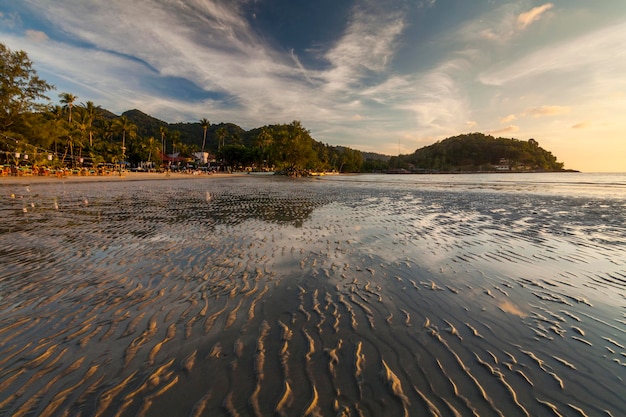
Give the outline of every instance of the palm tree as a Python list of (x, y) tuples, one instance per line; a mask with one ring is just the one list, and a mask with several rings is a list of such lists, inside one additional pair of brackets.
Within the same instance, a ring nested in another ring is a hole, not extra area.
[(202, 151), (202, 157), (204, 160), (204, 154), (206, 141), (207, 131), (210, 125), (210, 123), (208, 119), (204, 118), (200, 120), (200, 123), (203, 129), (203, 139), (201, 153)]
[(55, 132), (54, 151), (55, 155), (58, 157), (57, 145), (58, 141), (61, 137), (65, 136), (65, 127), (63, 123), (63, 117), (64, 119), (63, 111), (63, 107), (59, 105), (51, 105), (48, 109), (48, 116), (52, 122), (52, 126)]
[(218, 140), (218, 152), (224, 146), (224, 142), (225, 138), (228, 134), (227, 130), (223, 127), (221, 127), (217, 130)]
[[(72, 116), (72, 110), (74, 102), (78, 97), (70, 93), (62, 93), (58, 95), (61, 99), (60, 102), (64, 105), (64, 109), (67, 109), (69, 114), (68, 118), (69, 128), (71, 132)], [(73, 161), (73, 142), (71, 133), (68, 134), (68, 139), (66, 147), (63, 158), (63, 162), (65, 162), (65, 158), (69, 148), (72, 161)]]
[(108, 139), (108, 147), (107, 145), (109, 156), (109, 161), (114, 163), (114, 159), (112, 157), (113, 151), (112, 153), (113, 145), (113, 138), (116, 132), (116, 124), (114, 120), (104, 120), (101, 131), (102, 139), (106, 142)]
[(153, 150), (157, 151), (158, 147), (158, 146), (153, 136), (150, 136), (147, 140), (145, 144), (149, 152), (147, 161), (149, 162), (151, 167), (154, 166), (151, 164), (152, 160), (152, 156)]
[(161, 153), (162, 155), (161, 162), (163, 166), (164, 161), (163, 158), (166, 152), (166, 146), (165, 137), (167, 133), (167, 129), (165, 126), (161, 125), (159, 129), (161, 136)]
[(103, 139), (105, 140), (109, 139), (109, 140), (112, 145), (112, 140), (114, 135), (116, 126), (115, 127), (115, 122), (112, 120), (106, 120), (103, 122), (102, 131), (101, 129)]
[(178, 151), (178, 147), (179, 147), (181, 143), (180, 140), (180, 132), (175, 130), (175, 131), (172, 132), (170, 136), (171, 138), (173, 150), (173, 153), (176, 153)]
[(60, 101), (68, 111), (69, 117), (68, 116), (68, 121), (71, 125), (72, 121), (72, 110), (74, 103), (77, 99), (78, 97), (70, 93), (62, 93), (58, 95), (61, 99)]
[(83, 144), (85, 140), (85, 136), (89, 133), (90, 139), (90, 146), (92, 142), (91, 140), (92, 132), (91, 128), (92, 122), (90, 115), (84, 109), (79, 107), (78, 112), (75, 119), (75, 124), (77, 128), (80, 133), (80, 139), (79, 143), (80, 147), (80, 152), (79, 157), (82, 156), (82, 150)]
[(92, 101), (88, 101), (85, 103), (81, 104), (80, 108), (82, 113), (84, 113), (86, 119), (83, 121), (87, 122), (87, 128), (89, 135), (89, 142), (90, 146), (93, 146), (93, 123), (98, 119), (100, 106), (95, 106)]
[(123, 114), (116, 122), (117, 131), (122, 133), (122, 159), (126, 160), (125, 159), (126, 153), (126, 145), (125, 147), (126, 136), (127, 132), (129, 134), (129, 138), (133, 138), (136, 133), (136, 125), (131, 121)]

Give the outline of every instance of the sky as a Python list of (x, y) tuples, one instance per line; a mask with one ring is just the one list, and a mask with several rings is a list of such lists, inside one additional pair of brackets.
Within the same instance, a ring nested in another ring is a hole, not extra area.
[(117, 114), (135, 108), (167, 122), (195, 122), (205, 117), (213, 123), (235, 123), (247, 130), (265, 125), (300, 121), (313, 138), (324, 143), (391, 155), (406, 154), (451, 136), (473, 132), (523, 140), (534, 139), (569, 168), (589, 172), (626, 172), (626, 0), (555, 0), (549, 1), (445, 0), (0, 0), (0, 41), (13, 50), (25, 50), (39, 76), (57, 87), (47, 95), (55, 105), (64, 91), (78, 96), (78, 102), (90, 101)]

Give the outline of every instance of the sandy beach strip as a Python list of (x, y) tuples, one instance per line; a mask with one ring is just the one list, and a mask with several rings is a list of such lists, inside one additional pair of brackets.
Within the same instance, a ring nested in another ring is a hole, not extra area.
[(145, 172), (124, 172), (120, 175), (117, 171), (107, 175), (69, 175), (61, 177), (51, 176), (8, 176), (0, 177), (0, 185), (21, 184), (27, 185), (34, 184), (80, 182), (106, 182), (129, 181), (168, 180), (195, 179), (203, 179), (229, 177), (247, 175), (244, 173), (223, 173), (201, 174), (194, 174), (173, 172), (167, 173)]

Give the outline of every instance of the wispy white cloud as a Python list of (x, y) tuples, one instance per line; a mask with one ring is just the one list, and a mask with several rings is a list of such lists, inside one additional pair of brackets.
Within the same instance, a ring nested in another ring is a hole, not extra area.
[(596, 78), (597, 73), (603, 73), (613, 77), (619, 74), (619, 78), (623, 79), (622, 75), (626, 69), (626, 52), (623, 46), (626, 42), (626, 22), (603, 29), (555, 44), (551, 44), (519, 57), (515, 60), (497, 68), (486, 71), (480, 76), (480, 80), (487, 85), (500, 86), (510, 82), (556, 72), (570, 74), (575, 71), (585, 71), (589, 79)]
[[(45, 62), (45, 70), (39, 74), (44, 77), (66, 82), (74, 86), (78, 90), (80, 99), (101, 101), (112, 106), (111, 111), (132, 109), (133, 104), (148, 104), (154, 100), (158, 100), (158, 96), (148, 94), (140, 89), (136, 88), (140, 81), (137, 74), (145, 74), (147, 68), (142, 63), (117, 54), (82, 47), (72, 46), (51, 40), (32, 42), (31, 38), (6, 35), (5, 39), (17, 48), (27, 50), (30, 58), (34, 61), (36, 67)], [(68, 62), (77, 62), (77, 65), (68, 65)], [(78, 91), (69, 91), (76, 94)]]
[(509, 123), (517, 119), (517, 117), (515, 114), (511, 114), (506, 116), (505, 116), (500, 119), (500, 123), (505, 124)]
[(30, 39), (36, 42), (43, 42), (49, 39), (48, 38), (48, 37), (44, 32), (36, 30), (26, 30), (25, 35)]
[(430, 8), (435, 6), (436, 2), (436, 0), (422, 0), (418, 2), (418, 8)]
[(339, 90), (358, 86), (362, 78), (370, 72), (379, 73), (386, 69), (390, 59), (395, 54), (394, 43), (404, 28), (404, 14), (400, 11), (390, 11), (387, 3), (369, 0), (354, 5), (350, 20), (343, 35), (330, 50), (325, 53), (324, 57), (331, 65), (331, 69), (323, 74), (327, 90)]
[[(506, 45), (513, 39), (517, 38), (524, 33), (525, 29), (533, 23), (547, 16), (548, 11), (554, 7), (553, 3), (549, 3), (539, 6), (527, 11), (521, 11), (525, 3), (519, 2), (505, 2), (475, 19), (467, 21), (455, 32), (454, 36), (464, 41), (477, 42), (487, 41), (490, 43), (498, 45)], [(481, 43), (482, 49), (490, 45)]]
[(514, 133), (520, 131), (520, 127), (515, 125), (510, 125), (502, 129), (492, 130), (487, 133), (494, 135), (492, 134)]
[[(105, 4), (94, 0), (67, 0), (56, 2), (29, 0), (32, 5), (58, 28), (81, 43), (87, 43), (96, 49), (58, 45), (57, 57), (39, 50), (37, 58), (56, 72), (56, 76), (70, 80), (88, 79), (80, 87), (99, 94), (93, 100), (104, 100), (103, 105), (121, 111), (133, 106), (167, 120), (192, 114), (211, 113), (212, 117), (244, 124), (250, 127), (263, 123), (306, 118), (313, 125), (352, 119), (356, 113), (365, 121), (372, 123), (368, 108), (350, 108), (349, 103), (359, 99), (359, 90), (369, 83), (368, 77), (376, 72), (384, 80), (388, 65), (395, 52), (394, 45), (404, 26), (402, 10), (384, 7), (375, 1), (367, 0), (356, 3), (342, 37), (322, 56), (330, 65), (325, 70), (312, 70), (305, 67), (293, 50), (278, 50), (257, 35), (243, 14), (245, 1), (236, 2), (196, 0), (181, 2), (111, 0)], [(163, 97), (137, 82), (148, 73), (156, 80), (160, 77), (174, 77), (186, 79), (197, 86), (198, 90), (226, 95), (230, 103), (227, 108), (212, 100), (190, 103)], [(61, 63), (61, 59), (72, 62), (71, 69)]]
[(461, 73), (465, 60), (457, 58), (446, 62), (424, 73), (390, 77), (384, 82), (362, 91), (361, 95), (386, 107), (391, 112), (403, 111), (407, 113), (402, 117), (411, 117), (414, 121), (413, 125), (424, 135), (433, 135), (450, 133), (461, 129), (465, 126), (469, 116), (468, 105), (463, 89), (457, 80), (457, 76)]
[(566, 106), (550, 105), (545, 105), (543, 106), (530, 108), (526, 109), (523, 115), (527, 115), (533, 117), (539, 117), (560, 115), (568, 113), (570, 111), (570, 107)]
[[(32, 5), (50, 20), (58, 28), (82, 44), (87, 43), (91, 47), (79, 48), (67, 44), (58, 46), (58, 56), (42, 53), (38, 55), (41, 63), (57, 69), (57, 76), (78, 80), (86, 78), (96, 80), (95, 86), (106, 98), (109, 94), (97, 85), (111, 84), (113, 91), (123, 92), (126, 79), (137, 81), (146, 75), (153, 77), (166, 76), (186, 79), (198, 86), (199, 91), (222, 93), (234, 98), (239, 108), (247, 113), (241, 118), (250, 120), (274, 109), (277, 120), (286, 115), (299, 101), (297, 95), (302, 92), (303, 68), (286, 53), (273, 51), (257, 37), (242, 16), (236, 2), (195, 1), (168, 3), (157, 1), (132, 2), (114, 0), (104, 3), (97, 1), (69, 0), (58, 2), (31, 0)], [(136, 81), (134, 87), (128, 86), (129, 97), (117, 103), (116, 107), (145, 95), (151, 99), (141, 107), (147, 111), (155, 107), (154, 102), (164, 103), (164, 100), (153, 100), (152, 93)], [(124, 67), (125, 71), (119, 71), (118, 65)], [(166, 116), (163, 110), (157, 116)], [(81, 76), (73, 78), (71, 72)], [(123, 85), (114, 87), (115, 82)]]
[(517, 19), (517, 25), (518, 29), (525, 29), (525, 28), (545, 15), (546, 12), (554, 7), (554, 4), (550, 3), (545, 4), (537, 7), (535, 7), (528, 11), (520, 14)]
[(7, 29), (13, 29), (21, 26), (22, 22), (18, 14), (12, 13), (6, 13), (0, 12), (0, 27), (3, 27)]

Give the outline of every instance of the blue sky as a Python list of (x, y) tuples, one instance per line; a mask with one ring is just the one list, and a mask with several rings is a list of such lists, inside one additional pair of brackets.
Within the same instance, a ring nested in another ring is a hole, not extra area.
[(135, 108), (168, 122), (191, 121), (207, 117), (212, 123), (233, 122), (246, 129), (299, 119), (317, 141), (388, 154), (408, 153), (450, 136), (476, 131), (525, 140), (533, 138), (571, 168), (587, 171), (626, 171), (626, 0), (501, 1), (497, 0), (140, 0), (0, 0), (0, 38), (10, 49), (27, 51), (39, 75), (57, 87), (49, 96), (56, 103), (60, 92), (72, 92), (80, 102), (91, 101), (116, 113)]

